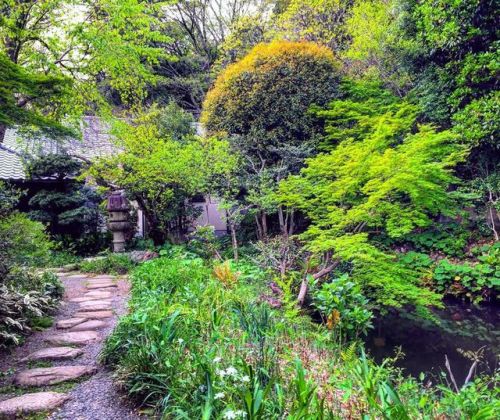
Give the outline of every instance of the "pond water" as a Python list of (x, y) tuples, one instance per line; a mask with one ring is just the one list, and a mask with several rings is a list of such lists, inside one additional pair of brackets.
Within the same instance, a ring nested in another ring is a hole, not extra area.
[(498, 305), (483, 306), (479, 308), (454, 302), (446, 302), (446, 309), (434, 312), (440, 320), (439, 325), (431, 322), (419, 320), (411, 314), (391, 314), (375, 321), (375, 327), (366, 340), (368, 351), (379, 363), (384, 357), (393, 356), (400, 346), (405, 356), (395, 364), (405, 369), (405, 373), (418, 377), (421, 371), (441, 382), (437, 378), (441, 371), (445, 371), (445, 354), (449, 359), (452, 371), (459, 386), (463, 383), (473, 362), (463, 355), (463, 351), (476, 351), (483, 349), (483, 360), (477, 369), (482, 372), (491, 372), (498, 366), (500, 351), (500, 309)]

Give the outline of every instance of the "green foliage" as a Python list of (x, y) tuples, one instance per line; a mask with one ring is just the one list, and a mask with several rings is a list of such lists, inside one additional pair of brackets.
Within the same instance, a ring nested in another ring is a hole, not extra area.
[[(70, 84), (68, 78), (60, 76), (53, 76), (40, 73), (33, 73), (11, 61), (4, 51), (0, 50), (0, 126), (12, 126), (19, 125), (36, 127), (52, 135), (67, 135), (73, 133), (38, 110), (45, 109), (68, 93)], [(30, 97), (31, 108), (25, 108), (18, 105), (19, 97)], [(3, 140), (3, 134), (0, 140)]]
[(121, 275), (126, 274), (134, 268), (135, 264), (127, 254), (108, 253), (104, 256), (100, 256), (85, 260), (82, 260), (78, 265), (79, 270), (86, 273)]
[(440, 225), (436, 228), (410, 234), (406, 238), (415, 248), (417, 250), (423, 252), (440, 252), (448, 256), (463, 257), (471, 235), (470, 231), (466, 226), (462, 226), (458, 224), (451, 223)]
[(53, 245), (45, 231), (45, 227), (41, 223), (30, 220), (26, 215), (15, 212), (8, 216), (0, 219), (0, 277), (9, 272), (11, 268), (17, 265), (26, 267), (33, 266), (42, 266), (47, 262)]
[(286, 147), (298, 147), (312, 137), (319, 130), (314, 117), (306, 111), (312, 104), (323, 105), (335, 95), (338, 77), (336, 64), (331, 53), (326, 49), (311, 43), (275, 42), (256, 46), (245, 58), (227, 68), (218, 78), (213, 89), (209, 92), (205, 101), (202, 120), (210, 132), (223, 132), (231, 136), (237, 136), (236, 145), (255, 159), (257, 152), (264, 153), (263, 158), (269, 158), (275, 161), (280, 159), (280, 149)]
[(11, 213), (17, 204), (19, 199), (21, 195), (20, 191), (8, 183), (0, 182), (0, 218), (4, 218), (11, 214)]
[(345, 21), (349, 14), (351, 3), (350, 1), (330, 0), (291, 0), (287, 2), (286, 7), (281, 13), (276, 14), (269, 36), (280, 39), (284, 39), (302, 41), (304, 40), (326, 45), (337, 53), (345, 49), (348, 43), (348, 35), (346, 32)]
[(434, 270), (433, 277), (435, 287), (439, 292), (457, 296), (473, 301), (478, 302), (492, 294), (497, 296), (500, 291), (500, 248), (496, 247), (491, 249), (489, 252), (478, 257), (480, 262), (475, 264), (471, 263), (455, 264), (445, 259), (438, 262)]
[(29, 214), (32, 219), (45, 223), (52, 237), (62, 242), (66, 248), (81, 254), (92, 254), (100, 251), (105, 241), (105, 236), (100, 232), (101, 220), (99, 205), (103, 199), (97, 192), (75, 179), (81, 174), (83, 167), (82, 162), (65, 154), (50, 154), (31, 159), (27, 166), (27, 171), (31, 180), (36, 181), (45, 180), (44, 188), (37, 188), (33, 191), (28, 190), (29, 202)]
[[(456, 418), (494, 412), (495, 378), (480, 377), (456, 393), (443, 385), (436, 390), (412, 379), (405, 379), (400, 370), (393, 367), (395, 359), (388, 359), (378, 366), (362, 352), (358, 353), (355, 344), (344, 350), (328, 338), (331, 334), (322, 335), (302, 323), (300, 318), (289, 319), (283, 316), (283, 312), (271, 309), (264, 303), (256, 303), (256, 289), (241, 281), (230, 289), (210, 275), (211, 269), (202, 259), (184, 254), (179, 246), (174, 252), (182, 258), (162, 258), (146, 262), (132, 272), (132, 292), (129, 315), (122, 318), (114, 332), (106, 341), (103, 353), (103, 360), (115, 369), (117, 378), (126, 391), (140, 404), (153, 408), (156, 414), (166, 417), (193, 418), (245, 418), (262, 419), (287, 417), (291, 419), (357, 418), (437, 418), (441, 415)], [(354, 285), (347, 280), (341, 280), (345, 288), (338, 296), (349, 296), (350, 302), (357, 307), (363, 301)], [(343, 399), (334, 398), (341, 394)]]
[(43, 327), (47, 316), (51, 314), (56, 307), (63, 294), (63, 287), (58, 278), (53, 273), (32, 273), (24, 269), (14, 269), (0, 281), (0, 348), (21, 344), (23, 337), (27, 335), (35, 328)]
[[(280, 184), (281, 201), (304, 212), (312, 224), (301, 237), (306, 240), (308, 249), (316, 253), (333, 251), (335, 260), (352, 262), (354, 269), (352, 280), (375, 292), (375, 300), (382, 306), (400, 306), (406, 303), (425, 305), (436, 303), (438, 297), (421, 288), (414, 274), (397, 263), (393, 255), (381, 249), (371, 237), (371, 232), (383, 232), (391, 238), (403, 238), (416, 229), (430, 226), (437, 215), (453, 215), (454, 203), (447, 190), (449, 185), (456, 180), (450, 169), (463, 158), (463, 150), (452, 133), (447, 131), (437, 132), (434, 127), (426, 125), (415, 127), (416, 108), (405, 101), (395, 101), (375, 115), (370, 111), (363, 111), (363, 83), (354, 89), (355, 98), (333, 102), (331, 121), (328, 110), (321, 112), (327, 119), (327, 133), (334, 138), (332, 151), (309, 160), (299, 176), (293, 176)], [(352, 111), (351, 131), (356, 137), (341, 137), (345, 123), (338, 111), (341, 106)], [(373, 98), (373, 85), (369, 83), (364, 91), (367, 98)], [(379, 100), (385, 95), (377, 94), (374, 100)], [(337, 138), (344, 138), (337, 145)]]
[(340, 341), (350, 339), (355, 339), (366, 334), (369, 329), (372, 328), (371, 320), (373, 315), (369, 308), (369, 301), (362, 295), (360, 286), (351, 281), (347, 275), (343, 275), (334, 279), (330, 282), (322, 284), (313, 294), (313, 304), (320, 312), (327, 326)]
[[(9, 0), (2, 2), (2, 17), (0, 21), (0, 48), (3, 56), (7, 56), (10, 61), (25, 69), (21, 79), (23, 89), (18, 92), (23, 95), (11, 104), (20, 108), (19, 114), (27, 113), (28, 107), (36, 116), (42, 115), (52, 122), (67, 117), (79, 117), (87, 110), (99, 110), (110, 114), (109, 104), (113, 99), (124, 105), (131, 106), (144, 99), (146, 86), (157, 81), (151, 71), (151, 65), (156, 64), (160, 58), (169, 58), (161, 46), (171, 40), (158, 30), (160, 12), (165, 2), (149, 2), (138, 0), (86, 0), (75, 5), (62, 0), (40, 2), (35, 0), (25, 1)], [(33, 101), (26, 86), (34, 90)], [(56, 95), (49, 94), (55, 89)]]
[[(189, 198), (206, 191), (210, 177), (223, 170), (226, 163), (229, 159), (226, 142), (213, 139), (208, 140), (191, 136), (183, 137), (181, 142), (169, 136), (174, 128), (185, 127), (182, 121), (173, 124), (172, 119), (167, 123), (161, 110), (154, 108), (143, 115), (139, 115), (134, 121), (133, 125), (126, 122), (117, 123), (114, 129), (118, 144), (122, 152), (110, 157), (100, 159), (93, 163), (88, 173), (100, 184), (118, 186), (126, 191), (129, 198), (137, 201), (143, 210), (150, 229), (149, 233), (156, 245), (164, 243), (167, 238), (177, 240), (185, 234), (190, 220), (197, 215), (196, 209), (188, 203)], [(181, 136), (184, 131), (175, 135)]]

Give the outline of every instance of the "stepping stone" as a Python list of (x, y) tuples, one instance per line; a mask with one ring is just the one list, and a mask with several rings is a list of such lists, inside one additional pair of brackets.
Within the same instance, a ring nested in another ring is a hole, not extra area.
[(41, 386), (52, 385), (79, 378), (85, 375), (89, 375), (95, 373), (97, 369), (91, 366), (76, 365), (74, 366), (63, 366), (44, 368), (39, 368), (29, 369), (16, 374), (13, 381), (17, 386)]
[(80, 303), (80, 309), (84, 311), (97, 311), (110, 310), (112, 309), (111, 302), (109, 301), (92, 301), (88, 302), (84, 302)]
[(113, 312), (111, 311), (97, 311), (93, 312), (79, 312), (74, 315), (77, 317), (89, 319), (100, 319), (109, 318), (113, 317)]
[(117, 285), (114, 283), (106, 283), (104, 284), (91, 284), (87, 285), (87, 289), (91, 290), (98, 289), (108, 289), (108, 292), (110, 288), (117, 288)]
[(109, 275), (98, 275), (93, 277), (92, 277), (89, 279), (90, 281), (95, 280), (113, 280), (114, 278), (113, 276)]
[(66, 329), (71, 328), (87, 320), (85, 319), (87, 318), (82, 318), (74, 317), (76, 318), (71, 318), (58, 321), (56, 324), (56, 328), (61, 329)]
[(111, 298), (112, 294), (108, 291), (103, 291), (96, 290), (89, 292), (85, 293), (84, 297), (89, 297), (103, 299)]
[(82, 274), (72, 274), (74, 275), (69, 275), (65, 276), (66, 278), (71, 279), (87, 279), (89, 278), (88, 275)]
[(83, 296), (85, 297), (80, 297), (74, 298), (69, 300), (69, 302), (77, 303), (93, 301), (100, 300), (103, 298), (99, 296)]
[(87, 321), (82, 323), (70, 329), (70, 331), (74, 332), (75, 331), (87, 331), (96, 330), (104, 327), (108, 324), (106, 322), (98, 320), (89, 320)]
[(99, 334), (94, 331), (83, 331), (79, 332), (66, 332), (62, 333), (46, 338), (45, 341), (51, 344), (60, 345), (86, 345), (98, 341), (100, 338)]
[(111, 305), (112, 302), (110, 300), (106, 299), (97, 299), (95, 300), (91, 300), (82, 302), (81, 301), (79, 305), (80, 307), (93, 306), (96, 304), (104, 304)]
[(36, 351), (21, 360), (23, 362), (29, 361), (46, 360), (58, 360), (73, 359), (83, 354), (83, 351), (79, 349), (71, 347), (50, 347), (52, 348), (47, 348)]
[(65, 402), (69, 397), (65, 394), (53, 392), (41, 392), (37, 393), (32, 393), (26, 394), (0, 402), (0, 418), (9, 417), (15, 418), (17, 415), (51, 411)]

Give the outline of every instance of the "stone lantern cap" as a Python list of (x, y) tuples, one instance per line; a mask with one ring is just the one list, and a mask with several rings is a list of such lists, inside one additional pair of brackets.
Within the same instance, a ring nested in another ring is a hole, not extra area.
[(130, 206), (123, 192), (124, 191), (115, 191), (108, 197), (107, 208), (108, 212), (113, 212), (128, 211), (130, 208)]

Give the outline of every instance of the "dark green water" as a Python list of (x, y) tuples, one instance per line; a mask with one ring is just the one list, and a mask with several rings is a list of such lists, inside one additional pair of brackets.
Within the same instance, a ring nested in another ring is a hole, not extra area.
[(445, 370), (445, 354), (448, 358), (454, 375), (459, 384), (463, 383), (473, 362), (463, 355), (463, 351), (477, 351), (482, 348), (484, 353), (477, 371), (484, 372), (491, 372), (498, 366), (500, 351), (500, 307), (496, 305), (490, 305), (479, 307), (457, 303), (448, 302), (446, 309), (435, 312), (440, 320), (439, 325), (426, 321), (417, 320), (410, 314), (392, 314), (376, 320), (374, 329), (367, 338), (366, 342), (369, 352), (379, 362), (385, 357), (394, 355), (398, 346), (406, 356), (396, 364), (405, 369), (406, 373), (417, 377), (423, 371), (428, 377), (433, 377), (437, 380), (440, 371)]

